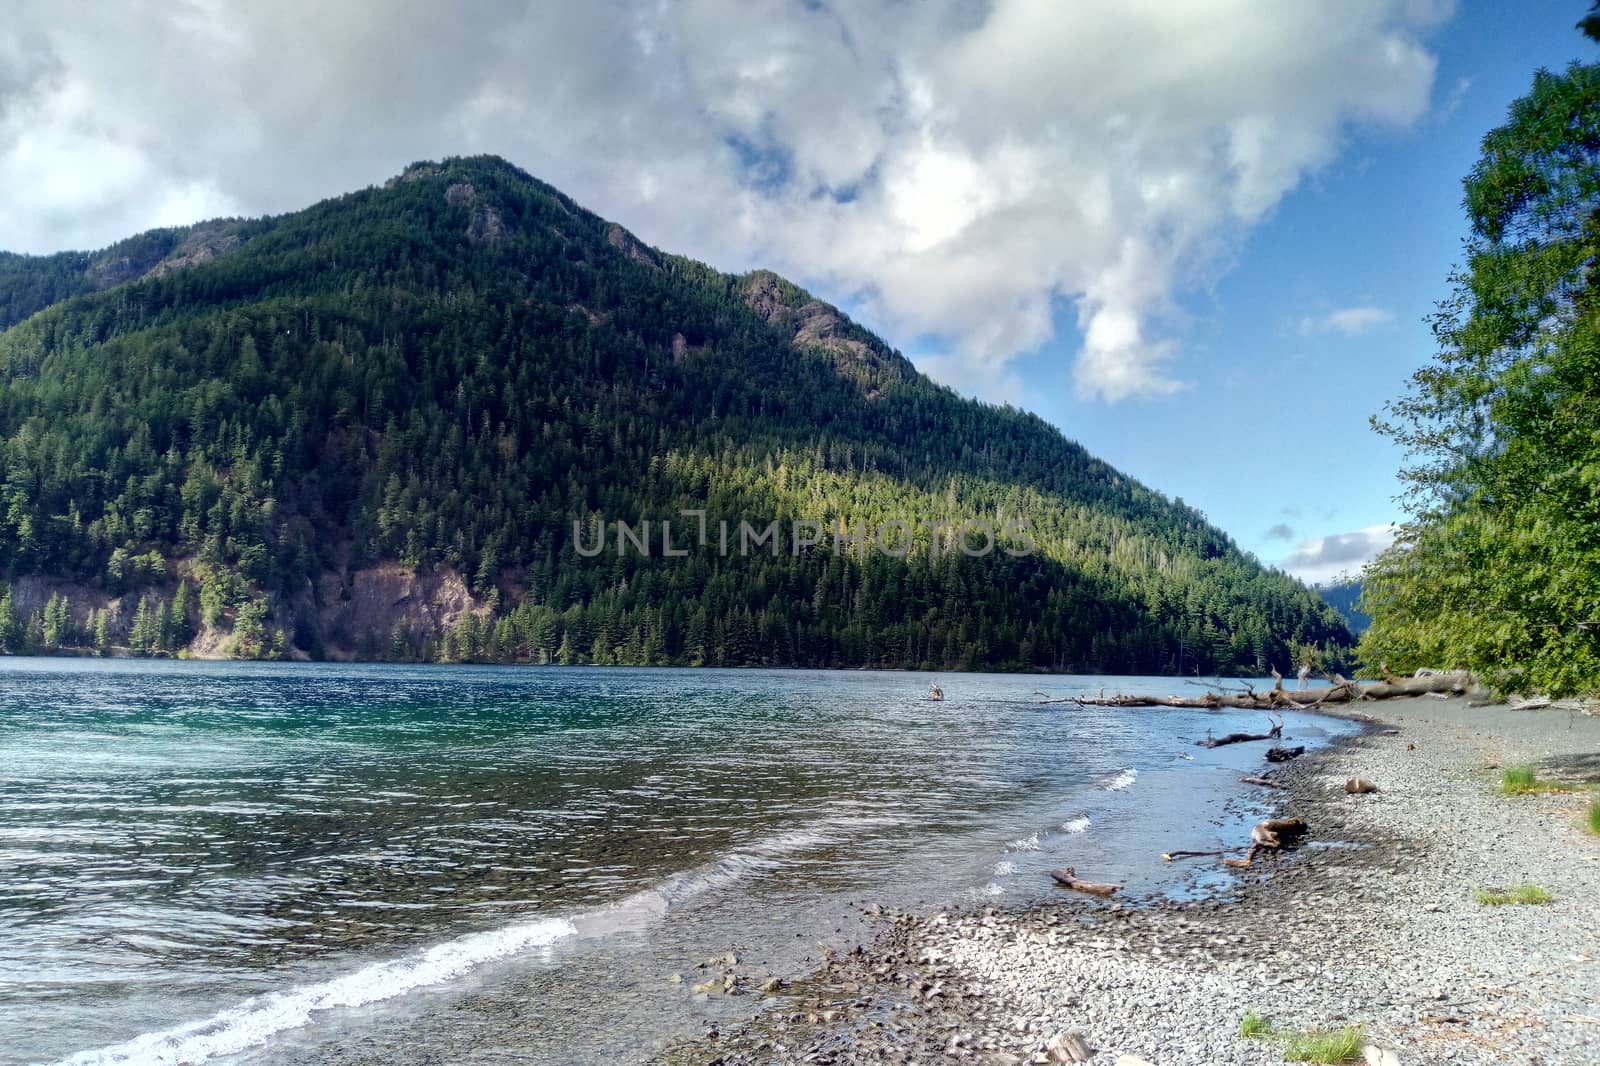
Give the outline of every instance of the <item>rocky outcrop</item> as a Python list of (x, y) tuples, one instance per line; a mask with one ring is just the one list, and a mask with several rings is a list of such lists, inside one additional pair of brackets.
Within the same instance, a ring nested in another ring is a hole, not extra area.
[(474, 209), (467, 231), (468, 239), (476, 243), (495, 243), (510, 234), (510, 228), (503, 220), (496, 208), (486, 204), (479, 204)]
[(776, 324), (793, 311), (783, 300), (782, 284), (777, 275), (769, 271), (758, 271), (751, 276), (746, 288), (744, 297), (746, 305), (771, 324)]
[(455, 182), (446, 188), (444, 194), (445, 202), (452, 206), (466, 206), (471, 212), (466, 232), (469, 240), (475, 243), (494, 243), (510, 235), (511, 227), (506, 223), (496, 207), (486, 202), (471, 182)]
[(903, 379), (905, 372), (898, 359), (890, 353), (876, 349), (854, 334), (862, 333), (830, 305), (813, 299), (769, 271), (758, 271), (749, 276), (744, 291), (744, 300), (747, 306), (771, 325), (788, 333), (790, 344), (797, 349), (819, 350), (831, 356), (840, 374), (856, 382), (868, 399), (878, 399), (886, 385)]
[(236, 251), (244, 243), (241, 234), (243, 222), (225, 219), (202, 223), (187, 228), (155, 231), (114, 245), (90, 257), (84, 272), (85, 278), (97, 289), (105, 289), (140, 280), (163, 277), (177, 271), (211, 261)]
[(194, 228), (167, 257), (154, 265), (144, 276), (150, 278), (159, 278), (179, 270), (209, 262), (233, 252), (241, 246), (240, 223), (226, 221), (203, 224)]
[(417, 163), (408, 167), (400, 174), (386, 181), (384, 187), (392, 188), (399, 184), (408, 183), (440, 176), (444, 172), (442, 167), (436, 164), (426, 163)]
[(797, 320), (793, 343), (800, 347), (819, 347), (834, 353), (848, 355), (856, 359), (865, 360), (871, 355), (871, 349), (864, 342), (841, 334), (839, 316), (831, 307), (818, 301), (811, 301), (796, 312)]
[(465, 611), (488, 615), (487, 605), (473, 596), (463, 578), (448, 566), (421, 572), (392, 561), (350, 572), (349, 576), (326, 572), (319, 583), (318, 623), (325, 649), (330, 658), (352, 658), (363, 643), (377, 640), (386, 643), (399, 626), (419, 639), (431, 639), (454, 627)]
[(657, 270), (661, 270), (661, 263), (655, 254), (620, 225), (612, 224), (607, 229), (607, 243), (614, 248), (624, 251), (627, 256), (636, 263)]

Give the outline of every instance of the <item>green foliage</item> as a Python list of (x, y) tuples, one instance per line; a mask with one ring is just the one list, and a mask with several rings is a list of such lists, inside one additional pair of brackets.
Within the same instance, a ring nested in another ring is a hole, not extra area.
[(94, 648), (97, 655), (104, 656), (109, 655), (111, 650), (111, 639), (109, 619), (106, 609), (96, 609), (91, 614), (90, 626), (92, 631)]
[[(734, 277), (651, 249), (498, 159), (416, 165), (400, 180), (278, 218), (153, 233), (115, 257), (3, 260), (0, 286), (20, 286), (0, 340), (0, 577), (50, 573), (148, 602), (140, 653), (183, 647), (198, 625), (228, 635), (236, 655), (320, 654), (324, 643), (371, 658), (587, 663), (934, 667), (1222, 674), (1292, 669), (1290, 642), (1334, 658), (1350, 640), (1336, 613), (1286, 576), (1265, 571), (1195, 510), (1120, 475), (1037, 417), (965, 400), (925, 378), (877, 337), (766, 272)], [(932, 522), (1025, 518), (1038, 546), (1034, 555), (970, 557), (922, 532), (907, 559), (816, 550), (790, 554), (578, 557), (572, 522), (651, 522), (656, 549), (663, 518), (686, 537), (682, 509), (705, 509), (709, 521)], [(322, 633), (326, 591), (355, 569), (386, 562), (461, 574), (475, 600), (447, 633), (397, 624)], [(162, 273), (148, 268), (203, 239), (222, 249), (206, 262)], [(171, 570), (193, 577), (172, 592)]]
[(15, 608), (12, 589), (6, 585), (2, 594), (0, 592), (0, 651), (12, 654), (25, 652), (25, 632)]
[(1253, 1009), (1246, 1013), (1240, 1024), (1240, 1034), (1242, 1038), (1280, 1041), (1284, 1045), (1284, 1060), (1317, 1063), (1340, 1063), (1360, 1060), (1364, 1043), (1364, 1026), (1351, 1026), (1330, 1030), (1321, 1029), (1301, 1030), (1279, 1027)]
[(1323, 586), (1317, 586), (1317, 590), (1324, 600), (1338, 611), (1351, 632), (1358, 636), (1365, 632), (1371, 621), (1369, 617), (1361, 611), (1359, 606), (1362, 593), (1361, 581), (1352, 580)]
[(1538, 791), (1544, 786), (1537, 780), (1535, 769), (1531, 766), (1517, 766), (1506, 768), (1502, 773), (1500, 791), (1507, 795), (1516, 795)]
[(58, 593), (53, 593), (47, 603), (42, 615), (42, 647), (46, 649), (56, 649), (77, 642), (77, 632), (70, 616), (68, 601)]
[(1600, 800), (1595, 800), (1590, 802), (1586, 812), (1586, 825), (1589, 832), (1600, 836)]
[(1338, 1029), (1291, 1032), (1285, 1035), (1284, 1057), (1286, 1061), (1328, 1064), (1361, 1061), (1365, 1042), (1364, 1028), (1360, 1026), (1347, 1026)]
[(1539, 885), (1530, 883), (1525, 883), (1503, 888), (1474, 888), (1474, 898), (1479, 904), (1487, 906), (1520, 905), (1542, 905), (1553, 901), (1555, 897)]
[(1482, 158), (1464, 184), (1472, 231), (1466, 267), (1433, 321), (1439, 356), (1413, 376), (1407, 396), (1378, 427), (1408, 448), (1414, 462), (1405, 472), (1411, 517), (1397, 543), (1364, 574), (1363, 608), (1374, 619), (1360, 646), (1363, 659), (1405, 673), (1421, 666), (1470, 668), (1500, 689), (1532, 689), (1562, 694), (1593, 690), (1600, 675), (1600, 434), (1600, 306), (1592, 282), (1600, 230), (1600, 65), (1573, 64), (1564, 74), (1538, 73), (1530, 94), (1512, 105), (1507, 123), (1484, 137)]

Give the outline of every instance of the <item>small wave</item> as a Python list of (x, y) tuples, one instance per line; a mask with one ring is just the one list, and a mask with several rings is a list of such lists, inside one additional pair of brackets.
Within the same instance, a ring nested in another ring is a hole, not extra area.
[(1035, 832), (1027, 837), (1011, 841), (1008, 845), (1008, 850), (1015, 851), (1036, 851), (1040, 850), (1039, 832)]
[(1017, 867), (1015, 863), (1007, 860), (1003, 860), (994, 864), (993, 871), (993, 876), (1000, 877), (1014, 875), (1017, 871)]
[(1086, 832), (1090, 827), (1091, 823), (1088, 815), (1082, 815), (1069, 820), (1062, 824), (1062, 830), (1071, 834), (1077, 834)]
[(111, 1066), (115, 1064), (161, 1064), (194, 1063), (216, 1056), (234, 1054), (261, 1043), (282, 1030), (306, 1025), (314, 1012), (335, 1008), (360, 1006), (388, 999), (420, 987), (437, 984), (462, 975), (484, 963), (552, 944), (576, 931), (567, 919), (545, 918), (469, 935), (397, 959), (373, 964), (342, 977), (252, 998), (205, 1019), (166, 1030), (144, 1034), (121, 1044), (80, 1052), (62, 1061), (61, 1066)]
[(1103, 786), (1106, 790), (1115, 791), (1121, 791), (1126, 790), (1134, 784), (1138, 776), (1138, 770), (1131, 768), (1126, 768), (1114, 776)]
[(757, 841), (702, 867), (681, 873), (612, 903), (588, 908), (568, 917), (549, 917), (511, 924), (498, 929), (469, 934), (393, 960), (376, 963), (337, 978), (253, 997), (203, 1020), (144, 1034), (120, 1044), (82, 1051), (60, 1061), (57, 1066), (157, 1066), (197, 1063), (218, 1056), (232, 1055), (261, 1044), (279, 1032), (311, 1023), (314, 1012), (366, 1005), (463, 976), (479, 966), (574, 936), (601, 936), (623, 928), (637, 928), (664, 917), (671, 908), (721, 886), (782, 866), (782, 856), (831, 842), (833, 837), (816, 829), (798, 829)]

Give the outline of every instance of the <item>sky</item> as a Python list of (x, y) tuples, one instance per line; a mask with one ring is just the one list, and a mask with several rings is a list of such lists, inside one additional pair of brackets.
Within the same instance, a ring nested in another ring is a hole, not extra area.
[(655, 0), (651, 3), (379, 0), (228, 5), (216, 0), (131, 0), (73, 5), (13, 0), (0, 31), (0, 249), (36, 253), (100, 247), (141, 230), (211, 217), (282, 212), (384, 180), (415, 160), (484, 152), (502, 155), (653, 244), (733, 271), (771, 267), (848, 310), (936, 378), (966, 394), (1035, 411), (1129, 474), (1200, 509), (1261, 559), (1313, 582), (1355, 569), (1389, 540), (1402, 457), (1367, 422), (1434, 351), (1425, 318), (1442, 295), (1465, 234), (1460, 181), (1535, 69), (1600, 58), (1573, 28), (1585, 2), (1159, 0)]

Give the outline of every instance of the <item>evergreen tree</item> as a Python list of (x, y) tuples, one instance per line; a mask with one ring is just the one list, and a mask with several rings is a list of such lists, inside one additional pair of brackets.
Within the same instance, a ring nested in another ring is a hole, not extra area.
[(159, 630), (157, 618), (157, 609), (152, 607), (148, 595), (143, 595), (140, 599), (132, 621), (129, 637), (129, 648), (134, 655), (146, 655), (159, 648)]
[(111, 646), (108, 613), (103, 607), (93, 612), (91, 624), (96, 655), (105, 656), (110, 654)]
[(42, 632), (42, 648), (55, 649), (75, 642), (75, 635), (70, 616), (68, 601), (58, 593), (53, 592), (44, 610)]
[(1419, 459), (1407, 471), (1411, 517), (1392, 548), (1364, 575), (1362, 609), (1373, 618), (1360, 646), (1364, 660), (1405, 673), (1417, 667), (1469, 667), (1502, 688), (1541, 690), (1559, 694), (1594, 690), (1600, 675), (1600, 436), (1600, 298), (1593, 283), (1600, 246), (1600, 64), (1573, 64), (1563, 75), (1539, 71), (1529, 94), (1512, 105), (1506, 124), (1484, 137), (1482, 158), (1464, 183), (1472, 231), (1466, 268), (1433, 323), (1439, 355), (1414, 375), (1408, 395), (1380, 426)]

